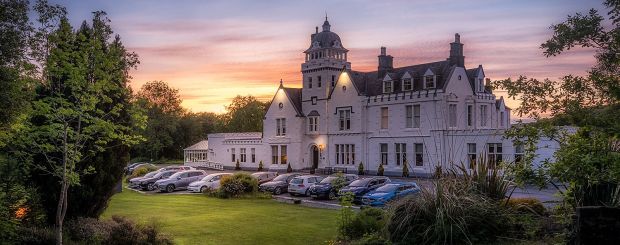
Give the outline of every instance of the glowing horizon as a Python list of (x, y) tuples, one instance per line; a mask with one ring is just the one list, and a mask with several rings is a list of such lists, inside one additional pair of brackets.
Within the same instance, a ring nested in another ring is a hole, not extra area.
[[(583, 75), (594, 62), (593, 50), (575, 49), (557, 57), (545, 58), (539, 45), (551, 36), (550, 25), (564, 20), (567, 15), (602, 7), (601, 3), (571, 0), (504, 2), (485, 0), (454, 3), (447, 1), (420, 2), (400, 1), (379, 2), (373, 1), (324, 1), (302, 2), (278, 1), (261, 2), (233, 0), (222, 2), (184, 1), (180, 3), (157, 1), (141, 2), (108, 1), (82, 2), (51, 1), (68, 7), (70, 21), (76, 27), (84, 20), (90, 20), (90, 12), (97, 10), (107, 11), (114, 31), (120, 35), (127, 49), (137, 53), (141, 59), (138, 69), (131, 72), (133, 89), (138, 90), (146, 81), (162, 80), (179, 90), (185, 108), (195, 112), (223, 112), (225, 107), (235, 95), (252, 95), (262, 100), (273, 98), (281, 78), (288, 87), (301, 87), (300, 65), (304, 60), (303, 52), (310, 44), (309, 38), (315, 27), (321, 25), (327, 9), (332, 31), (338, 33), (349, 52), (348, 58), (354, 70), (363, 71), (376, 70), (379, 46), (386, 46), (390, 55), (394, 56), (394, 67), (444, 60), (448, 57), (449, 44), (456, 33), (460, 33), (464, 48), (466, 67), (471, 68), (483, 64), (487, 77), (495, 80), (524, 75), (536, 78), (556, 78), (568, 74)], [(509, 107), (517, 107), (518, 101), (507, 101)]]

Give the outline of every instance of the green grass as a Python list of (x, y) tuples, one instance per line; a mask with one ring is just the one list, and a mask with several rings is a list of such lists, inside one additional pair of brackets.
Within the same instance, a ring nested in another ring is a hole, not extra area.
[(106, 219), (114, 215), (126, 216), (140, 222), (157, 222), (163, 232), (173, 235), (176, 244), (322, 244), (336, 237), (336, 227), (338, 211), (313, 208), (281, 203), (268, 199), (255, 199), (251, 198), (233, 199), (221, 199), (199, 195), (158, 195), (142, 194), (126, 189), (121, 193), (114, 195), (102, 218)]

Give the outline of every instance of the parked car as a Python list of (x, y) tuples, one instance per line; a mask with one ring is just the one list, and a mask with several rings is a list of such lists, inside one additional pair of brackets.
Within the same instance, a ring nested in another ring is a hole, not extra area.
[(181, 171), (190, 170), (194, 170), (196, 169), (190, 166), (180, 165), (172, 165), (174, 166), (169, 166), (161, 168), (157, 171), (165, 171), (172, 170)]
[(128, 187), (131, 188), (139, 188), (139, 184), (142, 180), (143, 179), (152, 177), (158, 173), (158, 171), (153, 171), (148, 173), (143, 176), (132, 178), (129, 181)]
[(206, 172), (202, 170), (188, 170), (186, 171), (181, 171), (174, 174), (169, 177), (169, 178), (156, 181), (155, 184), (161, 192), (172, 192), (176, 190), (186, 189), (188, 185), (192, 182), (202, 179), (206, 176)]
[(152, 191), (158, 188), (155, 184), (155, 182), (162, 179), (167, 179), (167, 178), (180, 171), (176, 170), (168, 170), (166, 171), (155, 171), (156, 174), (152, 176), (148, 177), (142, 178), (136, 183), (136, 188), (139, 188), (143, 190)]
[(256, 173), (252, 173), (251, 176), (257, 179), (259, 184), (259, 185), (272, 180), (277, 176), (278, 176), (278, 173), (276, 172), (254, 172)]
[[(323, 198), (332, 199), (336, 197), (337, 193), (332, 186), (332, 182), (336, 180), (339, 176), (333, 175), (325, 178), (318, 183), (314, 184), (315, 185), (310, 186), (309, 191), (310, 196), (315, 199)], [(358, 179), (359, 179), (358, 175), (354, 174), (344, 174), (343, 176), (345, 179), (345, 186)]]
[(138, 164), (133, 164), (127, 167), (126, 172), (127, 175), (131, 175), (135, 169), (139, 168), (140, 167), (144, 167), (142, 166), (156, 168), (156, 166), (150, 163), (136, 163)]
[(388, 202), (409, 195), (415, 194), (421, 191), (417, 184), (413, 182), (407, 183), (392, 183), (386, 184), (366, 194), (362, 198), (362, 202), (364, 205), (377, 206), (384, 206)]
[(279, 195), (287, 191), (288, 185), (291, 180), (296, 177), (302, 175), (298, 173), (286, 173), (288, 174), (283, 174), (276, 177), (272, 180), (268, 182), (264, 183), (259, 186), (259, 191), (271, 192), (276, 195)]
[(391, 182), (389, 178), (384, 176), (374, 176), (376, 177), (371, 177), (359, 179), (352, 182), (347, 186), (343, 188), (339, 191), (338, 195), (344, 195), (345, 193), (350, 192), (354, 194), (354, 203), (361, 203), (362, 198), (365, 194), (378, 188), (386, 184)]
[(316, 183), (319, 183), (323, 178), (324, 177), (313, 175), (302, 175), (304, 176), (299, 176), (292, 179), (289, 184), (288, 187), (287, 191), (288, 191), (290, 195), (294, 196), (295, 195), (303, 195), (307, 196), (309, 195), (309, 191), (308, 190), (310, 186)]
[(219, 188), (220, 186), (220, 181), (222, 177), (227, 176), (231, 176), (234, 174), (230, 173), (216, 173), (214, 174), (210, 174), (201, 179), (201, 180), (190, 183), (187, 188), (189, 192), (203, 192), (207, 189), (212, 189), (214, 190)]

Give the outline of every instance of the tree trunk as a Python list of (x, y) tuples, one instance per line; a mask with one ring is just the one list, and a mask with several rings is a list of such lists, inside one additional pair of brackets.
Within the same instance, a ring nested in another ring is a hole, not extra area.
[(68, 126), (66, 122), (64, 126), (63, 139), (63, 156), (62, 160), (63, 170), (61, 185), (55, 220), (56, 230), (56, 235), (57, 245), (63, 245), (63, 239), (62, 232), (64, 216), (66, 211), (67, 201), (66, 196), (67, 198), (66, 192), (68, 188), (67, 174), (68, 148), (67, 133), (68, 135)]

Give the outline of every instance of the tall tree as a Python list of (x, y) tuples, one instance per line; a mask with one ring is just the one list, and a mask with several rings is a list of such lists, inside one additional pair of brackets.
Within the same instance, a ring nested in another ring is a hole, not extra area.
[(147, 156), (151, 159), (156, 160), (162, 157), (169, 157), (173, 158), (179, 155), (176, 153), (181, 151), (175, 143), (174, 139), (179, 124), (179, 120), (184, 113), (184, 109), (181, 106), (181, 100), (177, 89), (172, 88), (166, 83), (162, 81), (151, 81), (143, 85), (136, 95), (136, 105), (144, 110), (148, 118), (146, 127), (142, 132), (147, 141), (136, 148), (138, 155)]
[[(546, 57), (559, 55), (575, 47), (592, 48), (596, 50), (596, 65), (589, 70), (586, 76), (567, 75), (556, 81), (548, 79), (540, 80), (520, 76), (517, 80), (508, 79), (493, 82), (495, 87), (507, 90), (510, 98), (522, 100), (516, 111), (519, 115), (538, 119), (537, 123), (523, 124), (513, 128), (506, 133), (510, 137), (515, 138), (517, 142), (527, 146), (527, 159), (533, 159), (536, 142), (542, 135), (557, 140), (560, 144), (560, 148), (556, 153), (556, 161), (545, 164), (541, 170), (534, 170), (528, 165), (519, 165), (516, 172), (527, 179), (536, 179), (539, 184), (560, 182), (569, 184), (565, 193), (565, 200), (575, 207), (579, 206), (614, 202), (613, 189), (620, 191), (620, 157), (614, 148), (620, 136), (620, 60), (620, 0), (608, 0), (603, 3), (607, 8), (609, 22), (605, 22), (605, 18), (592, 8), (587, 14), (578, 13), (568, 17), (566, 21), (552, 26), (553, 36), (540, 46)], [(581, 127), (576, 134), (570, 135), (564, 130), (558, 130), (557, 125), (573, 125)], [(620, 196), (615, 195), (615, 202), (620, 204)], [(550, 115), (552, 119), (542, 119), (542, 115)], [(588, 195), (597, 192), (596, 196)]]
[(225, 122), (226, 131), (231, 132), (248, 132), (252, 131), (261, 133), (263, 125), (263, 118), (267, 104), (259, 101), (254, 96), (244, 96), (238, 95), (232, 100), (231, 104), (226, 107), (227, 113), (223, 115), (223, 119)]

